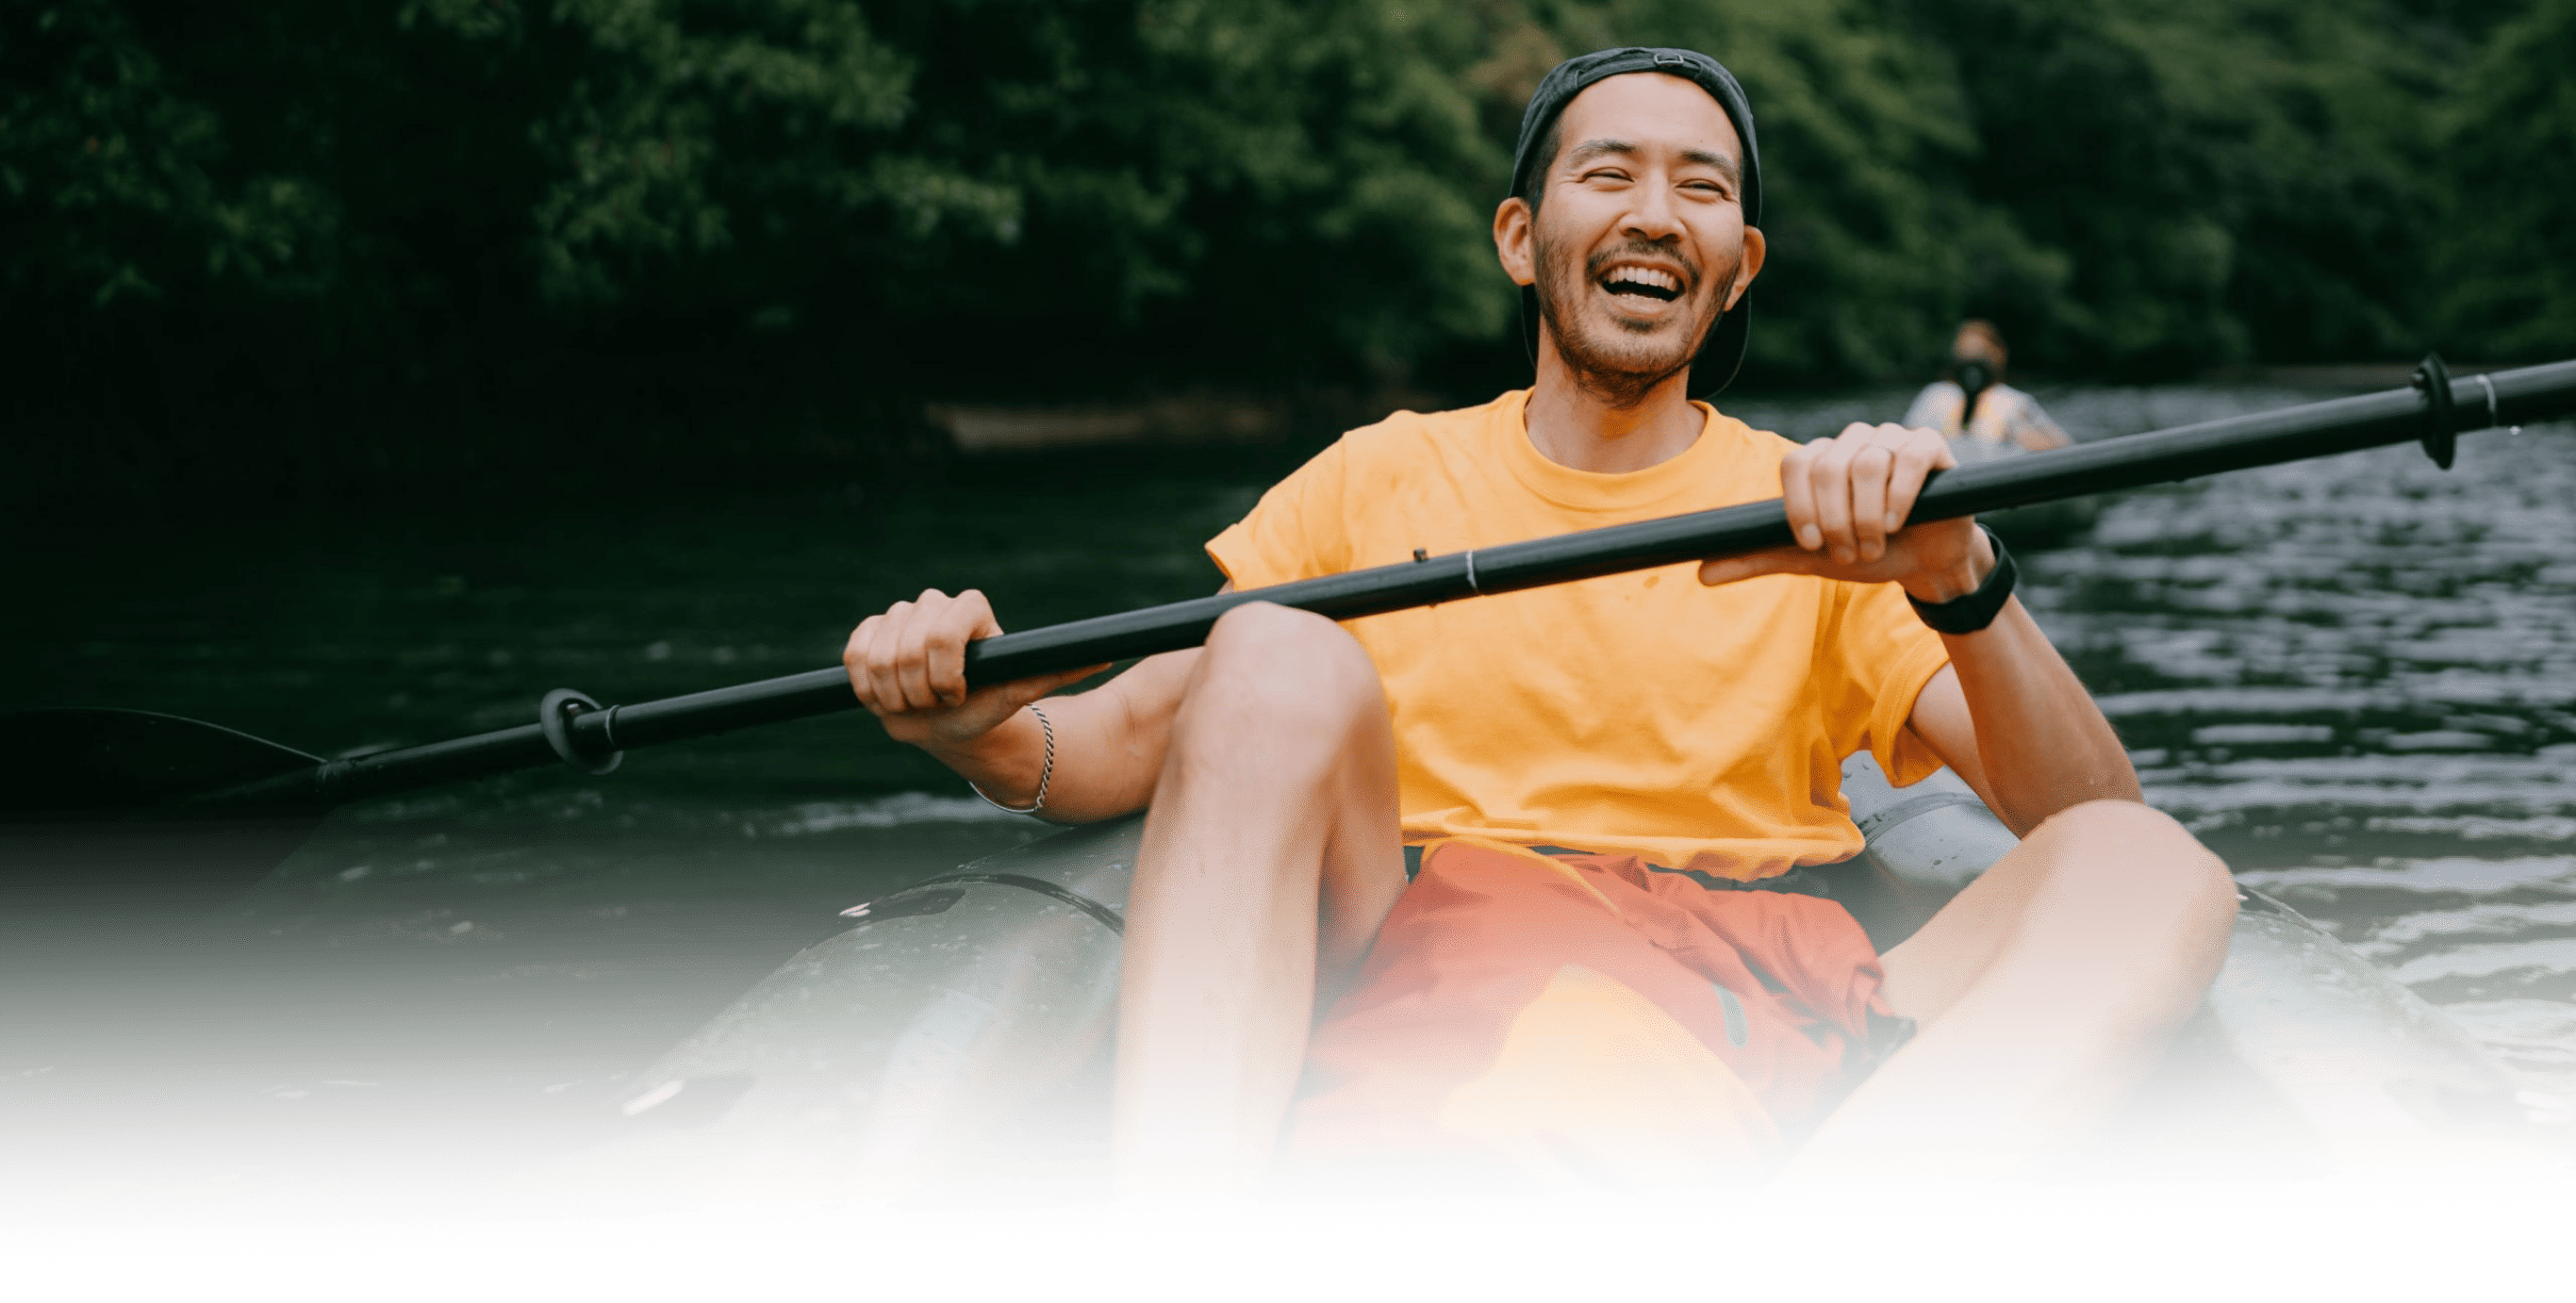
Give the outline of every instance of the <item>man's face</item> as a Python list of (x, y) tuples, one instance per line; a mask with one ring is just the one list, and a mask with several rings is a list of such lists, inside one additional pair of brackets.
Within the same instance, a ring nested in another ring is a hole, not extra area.
[(1584, 90), (1560, 114), (1558, 153), (1547, 173), (1539, 210), (1522, 235), (1509, 217), (1518, 200), (1506, 201), (1495, 232), (1508, 271), (1536, 287), (1548, 338), (1580, 383), (1628, 406), (1689, 365), (1708, 329), (1733, 304), (1760, 265), (1760, 233), (1746, 228), (1740, 203), (1740, 140), (1724, 111), (1709, 94), (1690, 81), (1660, 73), (1611, 77)]

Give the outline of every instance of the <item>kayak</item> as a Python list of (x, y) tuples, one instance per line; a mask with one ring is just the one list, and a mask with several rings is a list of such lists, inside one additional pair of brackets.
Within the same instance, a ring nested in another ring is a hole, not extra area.
[[(800, 953), (634, 1079), (604, 1144), (578, 1161), (598, 1175), (648, 1175), (659, 1189), (677, 1174), (700, 1192), (731, 1188), (875, 1199), (1083, 1192), (1101, 1180), (1107, 1154), (1109, 1059), (1124, 905), (1143, 824), (1135, 817), (1057, 834), (853, 907), (851, 928)], [(2199, 1176), (2376, 1173), (2511, 1157), (2545, 1138), (2538, 1113), (2556, 1105), (2518, 1091), (2515, 1076), (2461, 1028), (2293, 909), (2247, 888), (2224, 969), (2162, 1066), (2120, 1118), (2071, 1162), (2090, 1172)], [(1889, 786), (1864, 753), (1845, 765), (1845, 789), (1867, 849), (1830, 872), (1832, 889), (1886, 949), (2017, 844), (2015, 836), (1948, 770), (1903, 790)]]

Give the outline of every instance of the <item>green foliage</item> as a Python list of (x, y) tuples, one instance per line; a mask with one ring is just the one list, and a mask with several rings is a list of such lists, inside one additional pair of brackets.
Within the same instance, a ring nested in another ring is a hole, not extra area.
[(100, 309), (130, 298), (152, 298), (214, 279), (238, 279), (281, 294), (313, 293), (329, 272), (329, 247), (340, 217), (329, 192), (298, 176), (224, 174), (225, 128), (219, 112), (176, 89), (149, 47), (110, 0), (67, 0), (19, 11), (0, 41), (0, 229), (8, 232), (0, 274), (12, 291), (39, 299), (67, 295)]
[(2079, 7), (2043, 0), (1941, 0), (1923, 9), (1925, 31), (1954, 52), (1982, 148), (1971, 168), (1974, 191), (2038, 244), (2063, 256), (2071, 277), (2061, 285), (1979, 286), (1971, 304), (2006, 323), (2029, 361), (2066, 368), (2162, 371), (2226, 362), (2379, 356), (2420, 344), (2420, 285), (2407, 268), (2426, 235), (2432, 164), (2427, 119), (2438, 85), (2438, 32), (2375, 0), (2115, 0)]
[(2457, 177), (2444, 210), (2442, 323), (2455, 348), (2484, 357), (2542, 360), (2576, 355), (2576, 85), (2567, 74), (2576, 64), (2576, 0), (2540, 0), (2531, 13), (2504, 26), (2462, 80), (2463, 94), (2444, 122), (2444, 156)]
[(873, 36), (857, 7), (828, 0), (784, 0), (761, 6), (669, 5), (646, 0), (561, 0), (534, 21), (572, 35), (535, 50), (522, 11), (481, 0), (417, 0), (402, 15), (406, 28), (441, 27), (470, 40), (498, 45), (517, 73), (561, 90), (529, 132), (552, 173), (531, 214), (538, 284), (554, 301), (615, 301), (647, 267), (718, 256), (746, 242), (735, 230), (735, 209), (842, 215), (872, 208), (899, 208), (899, 220), (918, 233), (959, 215), (992, 229), (1017, 220), (1013, 197), (905, 157), (869, 157), (873, 145), (908, 116), (911, 62)]
[[(242, 463), (255, 424), (285, 461), (386, 473), (543, 461), (702, 457), (710, 447), (891, 446), (924, 397), (1084, 397), (1203, 384), (1276, 391), (1395, 382), (1481, 389), (1525, 374), (1488, 231), (1522, 104), (1558, 58), (1615, 43), (1690, 44), (1735, 67), (1754, 99), (1764, 142), (1772, 258), (1757, 292), (1751, 385), (1920, 376), (1961, 314), (1999, 319), (2025, 368), (2156, 375), (2226, 362), (2410, 356), (2438, 334), (2455, 351), (2539, 354), (2576, 345), (2576, 249), (2569, 233), (2576, 0), (1813, 0), (418, 0), (394, 6), (282, 0), (242, 9), (159, 0), (44, 0), (0, 11), (0, 329), (26, 372), (8, 410), (63, 432), (28, 444), (69, 449), (103, 430), (175, 478)], [(322, 423), (349, 410), (386, 414), (353, 428)]]
[(1477, 25), (1454, 11), (1423, 13), (1360, 0), (1304, 4), (1272, 0), (1153, 0), (1138, 9), (1148, 74), (1118, 87), (1100, 125), (1130, 136), (1157, 182), (1181, 200), (1172, 213), (1185, 255), (1169, 264), (1171, 298), (1158, 319), (1217, 336), (1217, 347), (1292, 374), (1314, 374), (1339, 356), (1380, 370), (1397, 367), (1444, 342), (1501, 337), (1513, 301), (1494, 267), (1488, 233), (1493, 206), (1508, 178), (1508, 146), (1483, 129), (1474, 92), (1460, 77), (1480, 53)]
[[(1062, 347), (1065, 326), (1081, 322), (1099, 343), (1150, 344), (1155, 313), (1191, 317), (1184, 345), (1205, 365), (1212, 335), (1234, 349), (1392, 366), (1437, 342), (1494, 335), (1508, 301), (1477, 252), (1487, 214), (1473, 196), (1503, 164), (1452, 73), (1470, 38), (1463, 24), (1365, 4), (965, 1), (885, 7), (880, 17), (844, 0), (720, 4), (641, 0), (564, 0), (526, 19), (481, 0), (417, 0), (404, 21), (485, 45), (519, 77), (562, 89), (529, 132), (551, 175), (530, 214), (538, 284), (554, 303), (602, 305), (644, 299), (761, 323), (819, 322), (840, 330), (897, 318), (917, 324), (877, 342), (900, 355), (971, 330), (976, 364), (991, 367), (996, 352)], [(936, 355), (904, 358), (903, 371), (942, 365)]]

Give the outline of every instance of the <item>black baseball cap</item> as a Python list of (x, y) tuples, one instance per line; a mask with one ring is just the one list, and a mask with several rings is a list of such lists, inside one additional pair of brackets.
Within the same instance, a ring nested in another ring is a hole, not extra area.
[[(1663, 73), (1693, 81), (1718, 101), (1742, 141), (1741, 204), (1747, 226), (1759, 225), (1761, 209), (1760, 171), (1753, 117), (1745, 92), (1730, 72), (1710, 56), (1691, 50), (1662, 47), (1623, 47), (1586, 54), (1560, 63), (1544, 78), (1530, 100), (1521, 123), (1510, 195), (1523, 194), (1533, 172), (1543, 162), (1534, 155), (1567, 104), (1587, 87), (1610, 77), (1632, 73)], [(1725, 388), (1740, 368), (1749, 337), (1750, 289), (1711, 328), (1693, 363), (1694, 381), (1703, 381), (1699, 396), (1710, 397)], [(1523, 341), (1535, 361), (1541, 314), (1534, 287), (1521, 287)]]

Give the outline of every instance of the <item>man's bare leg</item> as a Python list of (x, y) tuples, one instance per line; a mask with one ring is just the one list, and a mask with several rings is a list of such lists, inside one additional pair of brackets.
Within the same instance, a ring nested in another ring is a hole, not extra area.
[(2077, 1138), (2106, 1117), (2155, 1063), (2178, 1026), (2194, 1011), (2225, 957), (2237, 892), (2225, 866), (2170, 818), (2136, 803), (2096, 800), (2054, 815), (1884, 960), (1889, 1003), (1921, 1024), (1917, 1037), (1878, 1068), (1822, 1126), (1789, 1168), (1790, 1179), (1837, 1180), (1856, 1174), (1976, 1178), (2015, 1174), (2050, 1146)]
[(1404, 886), (1389, 711), (1373, 664), (1355, 641), (1322, 617), (1263, 604), (1237, 608), (1216, 624), (1179, 708), (1150, 810), (1125, 933), (1116, 1078), (1115, 1147), (1121, 1190), (1132, 1195), (1219, 1193), (1252, 1189), (1268, 1164), (1300, 1071), (1315, 1008), (1351, 976)]

